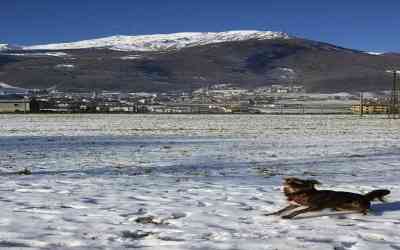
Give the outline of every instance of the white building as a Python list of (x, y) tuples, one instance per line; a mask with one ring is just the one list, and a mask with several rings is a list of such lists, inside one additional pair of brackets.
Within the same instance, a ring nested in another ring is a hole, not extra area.
[(22, 98), (24, 99), (0, 99), (0, 113), (8, 113), (19, 112), (23, 112), (25, 113), (30, 111), (30, 103), (29, 99)]

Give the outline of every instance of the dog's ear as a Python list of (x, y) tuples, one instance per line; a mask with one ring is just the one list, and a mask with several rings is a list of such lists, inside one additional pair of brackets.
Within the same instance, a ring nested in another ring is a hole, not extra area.
[(294, 177), (285, 177), (283, 178), (285, 182), (290, 182), (294, 180)]
[(302, 180), (298, 179), (294, 177), (285, 177), (284, 180), (286, 183), (291, 183), (302, 184)]

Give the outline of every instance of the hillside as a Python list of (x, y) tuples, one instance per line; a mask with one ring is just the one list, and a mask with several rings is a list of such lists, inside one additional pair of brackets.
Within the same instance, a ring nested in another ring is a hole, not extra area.
[(75, 88), (158, 92), (176, 90), (189, 90), (216, 83), (229, 83), (248, 88), (278, 84), (294, 83), (304, 85), (309, 92), (372, 91), (390, 89), (392, 76), (384, 71), (391, 68), (400, 68), (400, 56), (396, 54), (373, 55), (360, 51), (338, 47), (334, 45), (298, 38), (283, 36), (257, 37), (238, 39), (213, 40), (187, 44), (170, 47), (137, 51), (116, 49), (115, 47), (100, 46), (91, 48), (70, 47), (51, 45), (47, 46), (26, 47), (22, 49), (0, 51), (0, 81), (20, 87), (31, 88), (48, 87), (56, 85), (62, 89), (77, 89)]

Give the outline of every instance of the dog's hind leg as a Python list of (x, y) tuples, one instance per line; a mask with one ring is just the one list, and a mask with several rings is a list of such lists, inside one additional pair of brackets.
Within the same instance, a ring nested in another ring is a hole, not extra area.
[(292, 210), (301, 206), (294, 204), (290, 204), (290, 205), (282, 209), (272, 213), (263, 214), (266, 216), (274, 215), (278, 215), (290, 210)]
[(307, 208), (295, 211), (287, 215), (281, 217), (285, 219), (290, 219), (300, 214), (313, 211), (318, 211), (322, 209), (319, 207), (309, 207)]

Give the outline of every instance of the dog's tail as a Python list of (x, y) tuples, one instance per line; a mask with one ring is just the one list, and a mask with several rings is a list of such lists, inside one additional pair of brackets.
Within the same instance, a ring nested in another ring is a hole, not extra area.
[(369, 200), (367, 201), (372, 201), (377, 199), (383, 202), (385, 202), (384, 201), (383, 197), (391, 193), (389, 192), (391, 191), (384, 189), (377, 189), (379, 190), (374, 190), (364, 195), (365, 199)]

